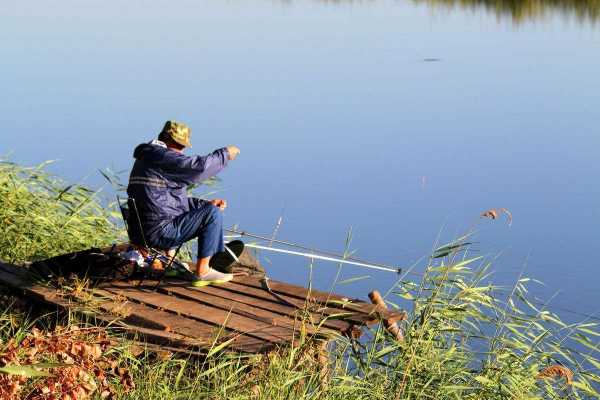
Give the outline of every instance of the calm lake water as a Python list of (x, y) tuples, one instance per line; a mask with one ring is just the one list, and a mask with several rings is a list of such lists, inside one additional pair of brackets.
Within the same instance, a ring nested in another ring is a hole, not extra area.
[[(45, 0), (36, 3), (4, 1), (0, 14), (2, 61), (0, 65), (1, 153), (25, 165), (58, 158), (51, 170), (71, 181), (83, 181), (95, 187), (105, 184), (96, 169), (129, 170), (134, 145), (154, 138), (166, 119), (186, 121), (193, 128), (193, 152), (205, 153), (230, 143), (240, 146), (242, 155), (222, 174), (221, 196), (229, 200), (225, 224), (270, 235), (280, 215), (284, 218), (277, 237), (328, 250), (343, 251), (346, 233), (351, 226), (356, 257), (406, 267), (430, 252), (438, 236), (443, 243), (475, 227), (477, 252), (495, 258), (493, 281), (508, 285), (522, 272), (547, 283), (534, 291), (545, 299), (558, 292), (554, 306), (591, 314), (599, 311), (600, 189), (600, 20), (593, 2), (555, 1), (529, 6), (529, 2), (473, 1), (460, 6), (451, 1), (133, 1), (116, 3)], [(370, 289), (389, 290), (396, 276), (349, 266), (342, 270), (342, 279), (369, 274), (370, 278), (337, 289), (350, 295), (364, 297)], [(264, 261), (272, 277), (306, 284), (309, 260), (269, 254)], [(317, 262), (314, 272), (315, 287), (328, 288), (337, 265)], [(514, 222), (480, 220), (481, 211), (504, 206), (513, 213)]]

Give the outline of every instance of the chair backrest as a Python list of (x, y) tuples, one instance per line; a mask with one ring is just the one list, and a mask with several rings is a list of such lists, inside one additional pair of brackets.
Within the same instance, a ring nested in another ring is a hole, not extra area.
[(130, 197), (125, 201), (117, 196), (117, 200), (125, 226), (126, 228), (130, 243), (144, 247), (148, 247), (146, 242), (140, 217), (136, 203), (134, 198)]

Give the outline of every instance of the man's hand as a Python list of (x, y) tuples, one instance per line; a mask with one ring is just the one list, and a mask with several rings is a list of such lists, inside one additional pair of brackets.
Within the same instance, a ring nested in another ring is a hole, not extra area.
[(235, 160), (238, 155), (239, 155), (240, 151), (240, 149), (236, 146), (227, 146), (227, 148), (229, 155), (229, 160)]
[(227, 203), (226, 200), (222, 199), (212, 199), (214, 200), (209, 200), (210, 203), (216, 207), (217, 207), (222, 210), (223, 210), (227, 207)]

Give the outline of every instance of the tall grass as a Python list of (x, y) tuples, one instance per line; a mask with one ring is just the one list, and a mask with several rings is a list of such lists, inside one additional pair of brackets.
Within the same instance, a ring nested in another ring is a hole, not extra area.
[(99, 193), (81, 185), (71, 185), (45, 172), (46, 163), (33, 167), (24, 167), (5, 161), (0, 161), (0, 259), (10, 262), (18, 262), (35, 260), (95, 246), (106, 246), (122, 235), (111, 220), (116, 216), (113, 211), (104, 207), (97, 197)]
[[(323, 353), (321, 345), (306, 338), (293, 347), (257, 357), (214, 352), (206, 359), (160, 357), (151, 352), (137, 353), (125, 340), (107, 352), (133, 377), (135, 388), (125, 387), (114, 381), (116, 398), (131, 399), (386, 399), (599, 399), (599, 331), (596, 322), (565, 323), (549, 309), (529, 301), (528, 285), (533, 281), (521, 276), (512, 287), (499, 287), (491, 284), (491, 263), (479, 257), (470, 257), (466, 243), (459, 241), (440, 248), (428, 260), (423, 276), (415, 280), (402, 276), (387, 296), (388, 305), (407, 309), (409, 318), (401, 323), (405, 339), (399, 343), (381, 327), (372, 328), (361, 341), (340, 337), (329, 344), (329, 353)], [(5, 163), (0, 165), (2, 234), (0, 252), (5, 259), (22, 260), (56, 254), (111, 241), (116, 234), (108, 212), (95, 199), (95, 192), (77, 187), (66, 188), (62, 182), (45, 174), (41, 168), (25, 168)], [(19, 311), (7, 307), (0, 315), (0, 360), (5, 345), (11, 339), (18, 341), (27, 336), (31, 324), (50, 326), (55, 317), (34, 321)], [(32, 387), (47, 377), (29, 378), (26, 384)], [(63, 325), (84, 324), (73, 318), (59, 322)]]
[[(512, 288), (499, 287), (486, 283), (491, 265), (480, 258), (458, 258), (455, 252), (441, 262), (431, 262), (420, 282), (400, 281), (394, 294), (411, 302), (412, 308), (409, 319), (405, 324), (405, 342), (391, 343), (381, 330), (374, 332), (373, 339), (368, 344), (355, 346), (353, 354), (357, 367), (353, 374), (359, 382), (376, 380), (389, 387), (389, 395), (396, 393), (396, 398), (408, 399), (431, 398), (476, 399), (598, 398), (599, 371), (600, 365), (597, 323), (589, 322), (566, 324), (554, 313), (529, 301), (527, 284), (532, 280), (521, 277)], [(571, 385), (556, 372), (574, 376)]]

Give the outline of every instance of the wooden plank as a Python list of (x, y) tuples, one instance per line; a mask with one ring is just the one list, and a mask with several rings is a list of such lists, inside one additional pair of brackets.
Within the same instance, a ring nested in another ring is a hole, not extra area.
[[(293, 330), (298, 331), (303, 323), (298, 317), (279, 314), (250, 305), (215, 296), (207, 293), (180, 288), (164, 287), (166, 288), (159, 288), (160, 291), (190, 300), (199, 301), (211, 306), (220, 308), (224, 310), (230, 309), (234, 313), (264, 322), (271, 325), (284, 326)], [(324, 336), (331, 336), (337, 332), (323, 327), (319, 329), (310, 322), (306, 320), (304, 327), (309, 335)]]
[[(348, 328), (344, 327), (335, 327), (345, 333), (355, 325), (362, 325), (377, 322), (376, 316), (364, 314), (365, 313), (345, 309), (328, 307), (317, 304), (317, 309), (311, 310), (312, 315), (316, 316), (322, 316), (327, 318), (327, 324), (336, 324), (336, 321), (348, 323)], [(258, 288), (244, 285), (233, 282), (228, 282), (227, 284), (219, 285), (219, 288), (232, 292), (242, 294), (271, 302), (274, 304), (284, 304), (278, 297), (284, 300), (288, 303), (296, 305), (295, 309), (305, 309), (306, 300), (278, 293), (278, 296), (274, 296), (262, 287)], [(189, 287), (189, 283), (184, 284)], [(197, 288), (203, 290), (206, 288)]]
[[(365, 303), (357, 299), (351, 299), (337, 294), (320, 291), (286, 283), (271, 279), (269, 279), (269, 284), (273, 290), (279, 292), (302, 299), (309, 297), (313, 300), (321, 303), (325, 303), (332, 300), (339, 301), (350, 300), (359, 303)], [(245, 276), (236, 276), (233, 282), (253, 287), (261, 287), (260, 278)]]
[[(231, 282), (226, 283), (228, 284), (218, 286), (220, 289), (225, 290), (231, 293), (250, 297), (255, 299), (252, 304), (264, 301), (269, 308), (268, 304), (286, 307), (295, 310), (306, 310), (306, 300), (300, 300), (294, 297), (280, 294), (275, 296), (264, 288), (257, 288)], [(325, 319), (324, 326), (336, 329), (341, 332), (346, 332), (352, 329), (353, 325), (363, 325), (372, 318), (349, 310), (345, 310), (318, 305), (310, 310), (316, 325)], [(200, 290), (205, 290), (208, 288), (197, 288)]]
[[(27, 271), (19, 267), (0, 263), (0, 280), (13, 288), (23, 290), (29, 299), (35, 300), (67, 310), (71, 310), (77, 304), (67, 299), (64, 299), (57, 295), (55, 290), (38, 285), (32, 285), (27, 276)], [(128, 337), (136, 337), (139, 335), (152, 339), (153, 342), (160, 344), (167, 344), (179, 347), (190, 347), (195, 344), (182, 336), (171, 333), (158, 331), (158, 330), (139, 327), (135, 327), (125, 324), (119, 324), (119, 327), (125, 332)], [(111, 325), (118, 322), (118, 318), (108, 315), (94, 314), (93, 317), (102, 322)]]
[[(264, 346), (270, 343), (260, 339), (244, 336), (239, 336), (235, 332), (181, 316), (168, 312), (149, 307), (142, 304), (127, 301), (124, 303), (115, 303), (115, 301), (105, 301), (98, 304), (97, 307), (108, 313), (122, 314), (124, 312), (128, 314), (121, 319), (129, 325), (176, 333), (188, 337), (197, 341), (197, 346), (209, 348), (215, 343), (221, 343), (230, 339), (235, 339), (226, 347), (234, 351), (241, 352), (245, 352), (258, 346)], [(104, 297), (110, 296), (110, 292), (100, 291), (94, 288), (94, 292)]]
[(39, 285), (33, 285), (27, 274), (27, 272), (24, 268), (16, 266), (0, 263), (0, 270), (2, 273), (0, 276), (0, 280), (6, 285), (16, 289), (23, 290), (28, 297), (47, 303), (65, 307), (73, 305), (71, 302), (61, 298), (57, 295), (55, 290)]
[[(199, 291), (190, 290), (180, 287), (167, 285), (158, 288), (158, 292), (169, 294), (178, 297), (200, 302), (210, 306), (225, 310), (229, 310), (234, 313), (277, 326), (284, 326), (294, 331), (300, 330), (303, 322), (293, 315), (283, 315), (268, 311), (255, 306), (237, 302), (232, 299), (227, 299)], [(332, 336), (337, 332), (330, 329), (322, 327), (318, 330), (311, 322), (307, 321), (304, 326), (309, 335), (324, 336)]]
[(121, 294), (132, 300), (157, 308), (167, 310), (187, 317), (219, 326), (225, 326), (231, 329), (244, 334), (275, 343), (287, 343), (293, 340), (294, 332), (288, 328), (275, 326), (259, 321), (223, 310), (210, 307), (197, 302), (173, 297), (141, 289), (131, 288), (109, 287), (104, 286), (103, 289), (114, 294)]
[[(235, 351), (259, 351), (281, 344), (290, 344), (294, 339), (295, 327), (293, 317), (299, 309), (303, 310), (304, 302), (309, 290), (296, 286), (300, 291), (293, 295), (286, 294), (284, 290), (271, 283), (272, 288), (278, 291), (278, 297), (265, 290), (258, 279), (244, 280), (242, 277), (243, 283), (229, 283), (220, 287), (190, 288), (158, 289), (184, 298), (178, 300), (174, 297), (155, 293), (149, 293), (130, 286), (128, 296), (134, 302), (129, 306), (135, 308), (123, 321), (118, 321), (130, 332), (147, 336), (150, 341), (157, 343), (170, 343), (176, 346), (207, 346), (206, 338), (214, 332), (211, 327), (219, 326), (229, 317), (228, 326), (233, 330), (242, 333), (229, 348)], [(9, 265), (9, 276), (13, 286), (24, 288), (30, 297), (67, 309), (75, 309), (81, 305), (59, 296), (54, 289), (34, 285), (27, 279), (28, 273), (26, 269)], [(353, 328), (355, 323), (363, 323), (372, 316), (346, 309), (334, 307), (321, 307), (318, 311), (312, 313), (313, 320), (321, 322), (321, 314), (327, 315), (352, 312), (350, 316), (345, 316), (349, 321), (328, 319), (322, 325), (338, 330)], [(117, 318), (98, 313), (97, 318), (104, 320), (108, 323), (116, 323)], [(105, 313), (111, 310), (115, 304), (103, 304)], [(108, 290), (108, 295), (125, 294)], [(333, 299), (340, 296), (324, 294)], [(286, 305), (281, 299), (296, 306)], [(154, 301), (149, 301), (149, 297), (154, 297)], [(321, 296), (323, 292), (315, 292)]]
[[(172, 346), (181, 350), (190, 350), (197, 349), (196, 352), (205, 353), (209, 351), (210, 347), (190, 338), (175, 332), (171, 332), (134, 325), (125, 323), (119, 319), (115, 320), (111, 317), (107, 317), (100, 315), (95, 315), (100, 321), (122, 329), (125, 335), (129, 338), (136, 341), (143, 337), (147, 342), (163, 346)], [(241, 335), (234, 338), (234, 341), (227, 346), (226, 350), (245, 353), (257, 353), (267, 351), (276, 345), (270, 342)]]
[[(122, 329), (126, 336), (131, 339), (136, 340), (144, 339), (151, 343), (161, 345), (172, 346), (185, 349), (191, 349), (199, 347), (197, 342), (193, 340), (171, 332), (162, 331), (118, 322), (117, 326)], [(105, 323), (109, 322), (105, 317), (98, 315), (96, 316), (99, 320)]]
[[(135, 303), (126, 304), (132, 311), (131, 318), (122, 321), (120, 317), (110, 314), (95, 313), (92, 317), (108, 325), (117, 326), (131, 339), (137, 339), (143, 337), (150, 342), (155, 344), (172, 346), (182, 349), (205, 346), (207, 341), (200, 341), (190, 336), (190, 330), (202, 329), (206, 333), (206, 327), (213, 327), (200, 322), (180, 317), (182, 321), (173, 320), (176, 315), (161, 311)], [(28, 298), (37, 300), (67, 310), (72, 310), (79, 305), (78, 301), (62, 297), (57, 294), (56, 290), (38, 285), (31, 285), (26, 270), (19, 267), (0, 263), (0, 282), (13, 288), (23, 290)], [(235, 336), (235, 340), (227, 347), (235, 351), (257, 353), (273, 348), (273, 343), (257, 338), (241, 335)], [(107, 311), (115, 307), (115, 302), (106, 301), (104, 305), (100, 303), (100, 309)], [(156, 322), (158, 316), (166, 322), (172, 324), (174, 329), (170, 331), (165, 330), (166, 325)], [(228, 340), (233, 332), (228, 332)], [(101, 291), (99, 294), (108, 294)], [(153, 320), (153, 324), (148, 322)]]
[(167, 331), (176, 331), (181, 334), (194, 339), (205, 340), (214, 336), (215, 330), (215, 326), (192, 320), (171, 313), (146, 306), (142, 304), (115, 298), (114, 294), (102, 290), (94, 289), (90, 292), (100, 300), (93, 306), (113, 315), (122, 316), (123, 321), (132, 325)]
[[(226, 298), (230, 298), (230, 296), (243, 295), (247, 297), (246, 302), (253, 305), (262, 300), (268, 311), (274, 307), (288, 307), (284, 313), (288, 315), (287, 311), (292, 311), (305, 310), (306, 301), (293, 297), (279, 294), (275, 296), (263, 288), (256, 288), (232, 282), (216, 286), (209, 286), (197, 288), (190, 286), (189, 282), (168, 280), (162, 283), (161, 286), (171, 286), (184, 287), (190, 290), (205, 291), (209, 294), (211, 289), (218, 289), (228, 292), (228, 295), (222, 295)], [(361, 325), (378, 321), (375, 316), (370, 316), (363, 313), (345, 309), (326, 307), (316, 304), (311, 313), (316, 324), (325, 319), (324, 326), (332, 328), (342, 332), (347, 332), (353, 329), (357, 325)]]
[[(338, 308), (329, 307), (321, 303), (312, 303), (311, 313), (314, 315), (320, 315), (327, 319), (328, 322), (335, 323), (335, 321), (346, 322), (351, 326), (356, 324), (363, 325), (371, 321), (372, 318), (362, 313), (351, 310), (346, 310)], [(306, 298), (299, 298), (280, 293), (275, 296), (263, 287), (259, 280), (258, 287), (250, 286), (231, 282), (221, 286), (234, 292), (250, 294), (257, 297), (281, 303), (283, 299), (287, 304), (293, 304), (298, 309), (306, 309), (307, 302)]]
[[(267, 299), (259, 296), (252, 296), (247, 287), (228, 283), (227, 285), (219, 286), (208, 286), (199, 288), (191, 287), (186, 284), (182, 285), (191, 293), (199, 292), (206, 293), (210, 295), (253, 306), (253, 307), (292, 317), (299, 312), (299, 307), (293, 307), (282, 302), (268, 293)], [(315, 325), (319, 325), (322, 321), (322, 327), (333, 329), (340, 332), (344, 332), (350, 329), (352, 325), (346, 321), (327, 318), (320, 313), (310, 313), (311, 318), (310, 322)], [(163, 287), (169, 288), (174, 285), (167, 283)], [(260, 295), (264, 294), (261, 291)]]
[[(405, 318), (405, 313), (386, 310), (381, 309), (375, 305), (369, 304), (357, 299), (352, 300), (333, 293), (328, 293), (315, 290), (309, 290), (306, 288), (277, 281), (269, 280), (269, 285), (274, 292), (303, 300), (309, 299), (328, 306), (346, 311), (354, 311), (366, 315), (370, 322), (376, 321), (382, 318), (388, 319), (392, 321), (397, 321)], [(257, 288), (264, 287), (259, 278), (240, 276), (235, 276), (234, 282), (250, 287)], [(345, 303), (350, 300), (350, 303), (344, 304), (339, 304), (339, 302)]]
[[(227, 335), (217, 339), (215, 334), (218, 333), (219, 327), (212, 326), (174, 314), (132, 302), (127, 302), (126, 306), (132, 314), (124, 318), (110, 313), (112, 311), (120, 312), (122, 309), (114, 310), (115, 306), (119, 307), (113, 300), (93, 305), (107, 313), (97, 313), (93, 316), (110, 325), (117, 325), (125, 330), (128, 337), (136, 339), (136, 335), (144, 337), (150, 342), (162, 345), (177, 346), (184, 349), (190, 349), (194, 348), (207, 352), (216, 340), (219, 339), (217, 344), (233, 338), (231, 343), (227, 345), (227, 349), (237, 352), (252, 353), (260, 352), (273, 347), (273, 343), (260, 339), (243, 335), (224, 329), (223, 333)], [(77, 303), (77, 298), (74, 303), (62, 301), (71, 311)], [(205, 333), (206, 337), (199, 337), (198, 332)], [(111, 293), (99, 293), (105, 296)], [(54, 300), (52, 305), (61, 300)]]
[[(215, 297), (228, 300), (228, 310), (232, 302), (250, 305), (259, 309), (286, 316), (293, 319), (295, 315), (302, 307), (302, 303), (296, 302), (299, 306), (293, 307), (282, 302), (265, 291), (256, 290), (240, 285), (229, 283), (225, 285), (198, 287), (194, 287), (190, 286), (189, 282), (168, 280), (162, 283), (157, 290), (164, 293), (167, 292), (171, 293), (173, 288), (177, 288), (186, 289), (183, 295), (195, 295), (195, 293), (208, 294)], [(323, 318), (319, 313), (312, 313), (313, 318), (312, 323), (316, 325), (325, 319), (323, 326), (334, 329), (339, 331), (343, 331), (351, 327), (350, 323), (341, 320), (327, 319)], [(145, 281), (149, 287), (153, 287), (158, 282), (154, 281)], [(106, 283), (100, 286), (113, 286), (114, 282)], [(203, 296), (198, 298), (202, 300)]]
[[(212, 297), (202, 299), (212, 303), (216, 297), (226, 300), (227, 309), (231, 308), (231, 302), (237, 302), (252, 306), (252, 313), (256, 309), (261, 309), (277, 314), (288, 316), (293, 320), (298, 312), (304, 314), (304, 302), (284, 296), (289, 302), (296, 305), (296, 307), (287, 305), (264, 289), (257, 289), (229, 282), (225, 285), (198, 287), (190, 287), (189, 282), (168, 280), (162, 284), (157, 291), (168, 292), (160, 288), (184, 288), (188, 291), (182, 293), (190, 295), (199, 292), (206, 293)], [(363, 333), (359, 326), (364, 325), (368, 317), (358, 314), (338, 309), (320, 308), (309, 313), (303, 317), (309, 318), (315, 328), (324, 321), (321, 327), (333, 330), (357, 338)], [(148, 285), (154, 287), (157, 281), (148, 281)], [(342, 318), (341, 314), (349, 320), (336, 319), (336, 315)], [(115, 284), (111, 282), (103, 284), (102, 286)]]
[(31, 283), (27, 276), (26, 271), (23, 267), (13, 266), (15, 265), (6, 264), (0, 261), (0, 280), (6, 285), (15, 288), (19, 288), (31, 285)]

